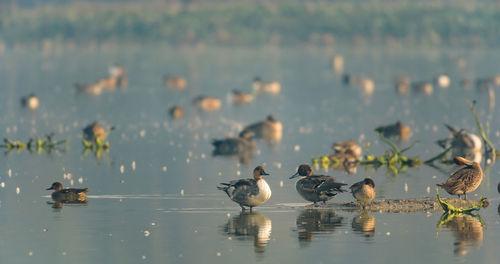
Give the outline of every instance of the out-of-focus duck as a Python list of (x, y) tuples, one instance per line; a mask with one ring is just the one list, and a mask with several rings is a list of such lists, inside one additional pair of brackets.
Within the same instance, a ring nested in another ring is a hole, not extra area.
[(223, 139), (218, 139), (220, 140), (214, 139), (212, 142), (212, 144), (215, 148), (213, 152), (214, 155), (235, 155), (240, 154), (251, 151), (255, 148), (255, 143), (252, 139), (254, 135), (252, 131), (248, 131), (237, 137), (231, 137)]
[(281, 85), (278, 81), (265, 82), (260, 79), (260, 77), (256, 77), (254, 80), (253, 85), (254, 92), (259, 93), (265, 93), (272, 94), (276, 95), (280, 93), (281, 89)]
[(383, 134), (384, 137), (391, 138), (396, 138), (401, 141), (406, 141), (410, 139), (411, 135), (411, 130), (409, 126), (403, 124), (399, 121), (398, 121), (394, 124), (383, 126), (378, 127), (374, 130), (376, 131)]
[(266, 120), (254, 123), (247, 126), (240, 132), (240, 136), (248, 132), (252, 132), (256, 138), (262, 138), (271, 141), (281, 141), (283, 132), (283, 127), (281, 122), (275, 119), (273, 115), (269, 115)]
[(233, 90), (231, 99), (234, 104), (238, 104), (240, 105), (248, 103), (252, 101), (253, 101), (254, 97), (251, 93), (244, 92), (237, 90)]
[(472, 192), (478, 188), (482, 181), (483, 177), (483, 173), (480, 165), (476, 162), (468, 160), (462, 157), (456, 157), (454, 160), (456, 164), (465, 166), (454, 173), (444, 182), (437, 185), (452, 195), (457, 195), (460, 199), (460, 195), (464, 195), (464, 198), (467, 199), (467, 193)]
[(218, 186), (217, 188), (225, 192), (231, 200), (239, 204), (243, 211), (245, 210), (245, 206), (249, 207), (251, 212), (253, 207), (260, 205), (266, 202), (271, 196), (271, 190), (268, 184), (263, 178), (264, 175), (270, 175), (265, 172), (263, 166), (257, 166), (253, 172), (253, 179), (243, 179), (231, 181), (228, 183), (221, 183), (222, 186)]
[(182, 90), (187, 86), (187, 82), (183, 77), (179, 76), (175, 76), (165, 75), (164, 77), (164, 81), (166, 88), (174, 89), (178, 90)]
[(91, 124), (86, 126), (83, 130), (83, 138), (89, 141), (93, 141), (97, 139), (102, 140), (103, 140), (107, 137), (108, 133), (105, 128), (96, 121)]
[(193, 100), (193, 104), (199, 109), (206, 112), (213, 112), (219, 110), (222, 104), (220, 99), (215, 97), (203, 96), (198, 96)]
[(445, 125), (452, 135), (452, 138), (450, 138), (439, 140), (436, 143), (443, 148), (447, 148), (449, 147), (461, 149), (465, 149), (473, 151), (481, 151), (482, 147), (482, 142), (479, 136), (472, 133), (467, 132), (463, 129), (458, 131), (453, 127), (449, 125), (445, 124)]
[(26, 108), (28, 108), (32, 110), (36, 110), (39, 106), (40, 102), (38, 97), (33, 93), (32, 93), (27, 96), (23, 96), (21, 99), (21, 105)]
[(296, 173), (289, 178), (301, 177), (296, 184), (296, 188), (301, 197), (308, 201), (315, 203), (322, 201), (324, 203), (329, 200), (333, 198), (337, 194), (346, 191), (341, 187), (347, 185), (347, 184), (336, 182), (335, 178), (325, 175), (314, 175), (313, 169), (307, 164), (301, 164)]
[(411, 84), (411, 89), (412, 87), (413, 92), (422, 94), (427, 95), (431, 95), (433, 92), (433, 86), (431, 82), (422, 81), (420, 82), (415, 82)]
[(355, 156), (356, 158), (360, 159), (362, 155), (362, 150), (361, 146), (356, 143), (353, 139), (351, 139), (347, 141), (338, 141), (333, 144), (332, 148), (335, 152), (336, 153), (344, 153), (348, 152)]
[(184, 117), (184, 111), (183, 107), (179, 105), (175, 105), (169, 109), (169, 115), (174, 119), (180, 119)]

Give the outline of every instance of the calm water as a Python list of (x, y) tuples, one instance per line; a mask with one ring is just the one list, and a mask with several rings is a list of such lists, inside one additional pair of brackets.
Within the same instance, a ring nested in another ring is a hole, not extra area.
[[(500, 146), (499, 108), (490, 109), (488, 95), (474, 90), (466, 91), (458, 85), (459, 79), (495, 75), (500, 57), (498, 50), (366, 50), (305, 48), (285, 49), (206, 48), (173, 49), (157, 46), (131, 47), (112, 49), (77, 49), (44, 53), (37, 50), (9, 50), (0, 56), (0, 137), (25, 141), (31, 136), (55, 133), (55, 139), (68, 139), (67, 151), (47, 153), (11, 152), (0, 155), (0, 181), (5, 185), (0, 190), (0, 259), (2, 263), (215, 263), (252, 263), (256, 261), (264, 263), (327, 263), (338, 261), (383, 263), (462, 262), (496, 263), (500, 257), (497, 243), (500, 239), (497, 184), (499, 180), (498, 164), (491, 166), (476, 194), (487, 196), (491, 201), (491, 207), (479, 211), (484, 227), (476, 217), (456, 218), (437, 230), (441, 212), (362, 214), (325, 208), (309, 211), (295, 190), (295, 181), (287, 179), (300, 163), (309, 163), (314, 155), (330, 153), (331, 144), (338, 140), (353, 139), (372, 143), (371, 152), (381, 155), (388, 147), (378, 140), (373, 128), (400, 120), (413, 126), (413, 139), (421, 140), (407, 155), (427, 159), (442, 151), (432, 142), (449, 135), (442, 122), (476, 131), (474, 120), (464, 99), (477, 100), (480, 118), (490, 121), (493, 144)], [(349, 185), (370, 174), (377, 184), (377, 198), (406, 198), (434, 196), (434, 184), (445, 180), (453, 167), (443, 167), (443, 172), (424, 165), (395, 176), (382, 169), (377, 170), (358, 168), (357, 174), (349, 175), (339, 171), (328, 172)], [(271, 112), (284, 124), (283, 142), (271, 146), (262, 141), (258, 141), (258, 152), (248, 164), (240, 163), (238, 158), (211, 157), (211, 140), (237, 134), (244, 125), (264, 119)], [(271, 176), (267, 179), (273, 191), (271, 199), (252, 214), (241, 214), (238, 206), (215, 188), (218, 183), (250, 175), (254, 167), (263, 163)], [(128, 67), (128, 88), (94, 96), (76, 94), (72, 84), (77, 81), (90, 82), (106, 75), (108, 66), (115, 62)], [(400, 96), (395, 93), (393, 79), (398, 74), (407, 73), (414, 80), (430, 80), (440, 72), (448, 72), (453, 80), (449, 89), (436, 89), (431, 96), (416, 95)], [(80, 140), (81, 128), (95, 120), (117, 127), (108, 137), (112, 149), (99, 157), (84, 153)], [(275, 79), (282, 82), (282, 93), (277, 96), (261, 96), (247, 106), (233, 106), (227, 97), (232, 89), (251, 90), (251, 83), (256, 74), (267, 80)], [(338, 53), (345, 55), (345, 71), (375, 78), (376, 88), (372, 97), (363, 97), (357, 89), (344, 87), (329, 65), (331, 56)], [(72, 178), (75, 187), (89, 187), (88, 205), (66, 205), (61, 209), (52, 209), (47, 189), (54, 180), (70, 186)], [(211, 114), (202, 114), (191, 107), (191, 99), (200, 93), (223, 98), (222, 110)], [(161, 81), (165, 73), (184, 75), (189, 85), (184, 91), (166, 90)], [(34, 91), (41, 99), (41, 107), (35, 112), (20, 108), (19, 98)], [(172, 121), (166, 111), (179, 102), (188, 112), (182, 121)], [(352, 201), (351, 194), (341, 194), (333, 200)], [(458, 68), (456, 62), (460, 57), (467, 61), (467, 68)]]

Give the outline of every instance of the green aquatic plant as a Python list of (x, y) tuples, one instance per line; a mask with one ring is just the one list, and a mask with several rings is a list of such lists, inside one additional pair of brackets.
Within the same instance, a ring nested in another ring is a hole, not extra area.
[(479, 211), (481, 208), (485, 207), (488, 203), (486, 198), (482, 197), (480, 199), (477, 205), (472, 206), (464, 208), (458, 208), (452, 205), (446, 201), (442, 199), (441, 198), (438, 192), (438, 188), (436, 186), (436, 190), (437, 198), (441, 206), (445, 212), (445, 213), (456, 214), (470, 214), (475, 211)]
[(94, 140), (87, 140), (82, 137), (82, 143), (86, 151), (87, 150), (91, 150), (96, 152), (100, 150), (108, 150), (110, 146), (110, 143), (97, 137), (96, 136)]
[(417, 167), (421, 165), (422, 161), (418, 157), (414, 157), (410, 158), (402, 154), (412, 148), (419, 141), (415, 141), (407, 147), (401, 150), (392, 142), (388, 138), (384, 137), (382, 133), (379, 134), (381, 141), (389, 145), (390, 149), (384, 155), (378, 156), (371, 154), (365, 156), (364, 160), (360, 161), (360, 165), (367, 167), (373, 167), (378, 168), (384, 166), (386, 166), (389, 170), (395, 174), (405, 171), (409, 167)]
[(31, 152), (36, 151), (39, 153), (43, 151), (49, 152), (56, 149), (61, 150), (65, 150), (57, 147), (61, 145), (67, 143), (67, 140), (54, 141), (52, 138), (52, 134), (41, 137), (30, 138), (27, 143), (23, 143), (20, 141), (12, 141), (4, 137), (4, 145), (0, 145), (0, 147), (5, 148), (10, 151), (15, 149), (19, 151), (26, 149)]

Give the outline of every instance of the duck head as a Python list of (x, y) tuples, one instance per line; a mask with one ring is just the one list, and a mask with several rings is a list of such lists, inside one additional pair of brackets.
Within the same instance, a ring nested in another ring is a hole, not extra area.
[(51, 190), (58, 191), (63, 189), (63, 187), (61, 183), (59, 182), (55, 182), (50, 186), (52, 187), (45, 189), (47, 190)]
[(454, 162), (459, 165), (473, 166), (475, 162), (477, 164), (476, 162), (471, 161), (459, 156), (458, 156), (454, 158)]
[(313, 175), (313, 170), (310, 165), (306, 164), (301, 164), (303, 165), (300, 165), (296, 173), (289, 178), (290, 179), (300, 176), (302, 177), (306, 177), (312, 175)]
[(372, 186), (370, 187), (375, 188), (375, 184), (373, 180), (369, 178), (365, 178), (363, 181), (364, 184), (367, 185)]
[(263, 167), (262, 166), (258, 166), (254, 169), (253, 173), (254, 179), (258, 180), (263, 179), (261, 178), (265, 175), (271, 175), (266, 172), (265, 172)]

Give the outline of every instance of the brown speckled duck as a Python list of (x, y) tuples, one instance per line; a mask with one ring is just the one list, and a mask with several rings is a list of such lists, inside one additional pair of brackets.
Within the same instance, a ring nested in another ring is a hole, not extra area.
[(373, 180), (369, 178), (365, 178), (364, 180), (356, 183), (351, 186), (350, 185), (350, 189), (354, 198), (356, 198), (359, 202), (363, 204), (363, 208), (365, 208), (366, 204), (369, 203), (375, 198), (376, 194), (375, 188), (375, 184)]
[(464, 198), (467, 199), (466, 194), (472, 192), (478, 188), (481, 183), (483, 178), (483, 174), (482, 170), (480, 166), (477, 162), (471, 161), (459, 156), (454, 159), (457, 164), (466, 166), (453, 173), (444, 183), (436, 184), (452, 195), (457, 195), (460, 199), (460, 195), (464, 195)]

